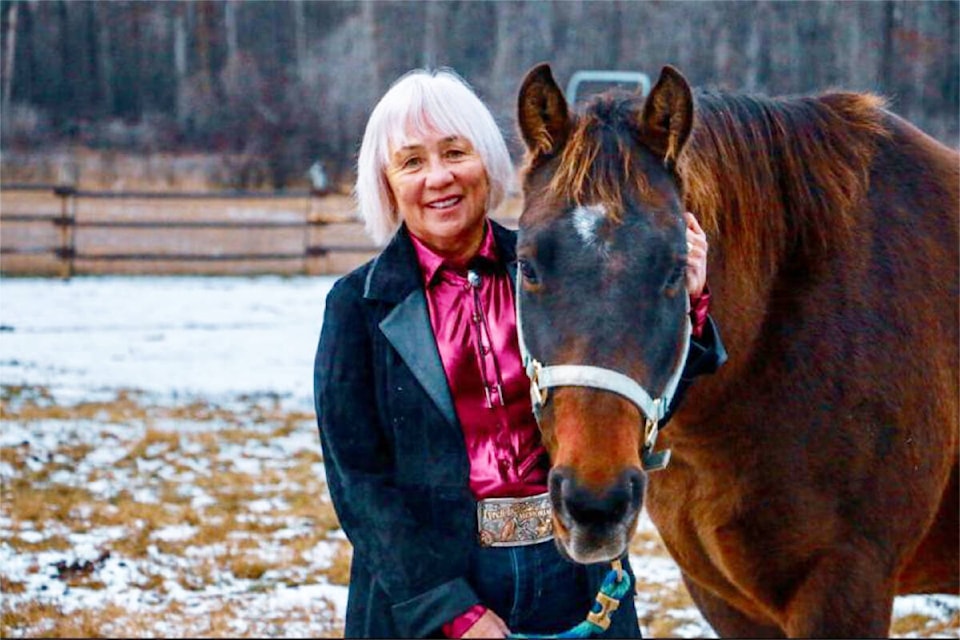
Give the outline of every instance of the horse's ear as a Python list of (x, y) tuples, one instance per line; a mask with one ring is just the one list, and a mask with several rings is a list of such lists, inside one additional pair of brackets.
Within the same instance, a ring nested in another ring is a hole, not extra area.
[(553, 154), (563, 147), (569, 134), (570, 124), (566, 100), (562, 92), (554, 80), (549, 64), (541, 63), (528, 72), (521, 86), (518, 101), (518, 120), (520, 131), (526, 146), (532, 157)]
[(666, 166), (672, 169), (692, 129), (694, 112), (692, 92), (688, 83), (682, 74), (669, 64), (662, 69), (660, 77), (647, 98), (644, 105), (640, 123), (640, 139), (663, 159)]

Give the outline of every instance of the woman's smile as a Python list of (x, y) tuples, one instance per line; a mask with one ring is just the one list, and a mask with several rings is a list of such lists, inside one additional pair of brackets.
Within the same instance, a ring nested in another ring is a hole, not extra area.
[(452, 196), (437, 200), (427, 203), (427, 207), (437, 210), (449, 209), (460, 203), (463, 199), (462, 196)]
[(403, 141), (391, 149), (390, 162), (386, 169), (386, 175), (396, 208), (410, 232), (433, 250), (455, 262), (466, 261), (476, 252), (483, 237), (489, 191), (487, 173), (481, 158), (469, 140), (460, 136), (445, 134), (430, 128), (423, 132), (407, 131)]

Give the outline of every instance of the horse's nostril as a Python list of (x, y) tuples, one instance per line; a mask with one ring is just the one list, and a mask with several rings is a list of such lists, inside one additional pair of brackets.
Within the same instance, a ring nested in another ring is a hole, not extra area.
[(599, 525), (603, 526), (619, 524), (634, 516), (640, 508), (642, 502), (645, 480), (641, 471), (635, 469), (624, 471), (611, 486), (599, 488), (586, 487), (578, 482), (571, 469), (555, 469), (550, 473), (549, 484), (550, 493), (555, 508), (577, 524), (591, 526)]
[(551, 498), (555, 505), (560, 504), (565, 498), (564, 494), (568, 487), (572, 476), (571, 472), (565, 468), (555, 468), (550, 471), (548, 478), (548, 488)]

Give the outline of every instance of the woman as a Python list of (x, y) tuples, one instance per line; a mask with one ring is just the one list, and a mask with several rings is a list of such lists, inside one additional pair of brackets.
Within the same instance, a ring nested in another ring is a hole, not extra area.
[[(345, 633), (349, 637), (503, 637), (509, 633), (556, 633), (582, 622), (610, 565), (579, 566), (562, 558), (552, 541), (545, 487), (549, 465), (530, 406), (529, 383), (522, 370), (517, 342), (511, 273), (516, 273), (515, 234), (488, 219), (505, 198), (514, 171), (503, 138), (489, 111), (460, 77), (449, 71), (417, 71), (406, 74), (384, 95), (369, 118), (359, 155), (356, 195), (368, 231), (378, 243), (390, 242), (376, 258), (338, 281), (329, 294), (315, 365), (315, 398), (328, 484), (340, 522), (354, 549)], [(695, 301), (698, 336), (705, 319), (706, 238), (691, 215), (688, 287)], [(685, 378), (717, 367), (723, 355), (711, 324), (707, 342), (692, 350)], [(605, 637), (640, 637), (633, 598), (625, 599)], [(504, 527), (503, 513), (523, 514)]]

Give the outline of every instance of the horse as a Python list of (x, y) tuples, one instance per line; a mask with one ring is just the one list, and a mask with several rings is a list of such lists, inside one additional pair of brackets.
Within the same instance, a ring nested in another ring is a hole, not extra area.
[[(518, 94), (518, 129), (525, 146), (518, 242), (518, 329), (551, 469), (548, 482), (557, 544), (575, 562), (596, 562), (624, 555), (644, 505), (696, 604), (718, 635), (741, 637), (877, 637), (888, 635), (894, 597), (903, 593), (958, 593), (958, 388), (958, 267), (959, 155), (889, 110), (880, 94), (842, 91), (775, 97), (692, 88), (679, 70), (666, 65), (648, 96), (609, 89), (574, 113), (546, 63), (528, 70)], [(666, 424), (658, 425), (687, 350), (684, 211), (694, 211), (709, 240), (710, 314), (723, 337), (729, 360), (714, 374), (696, 378)]]

